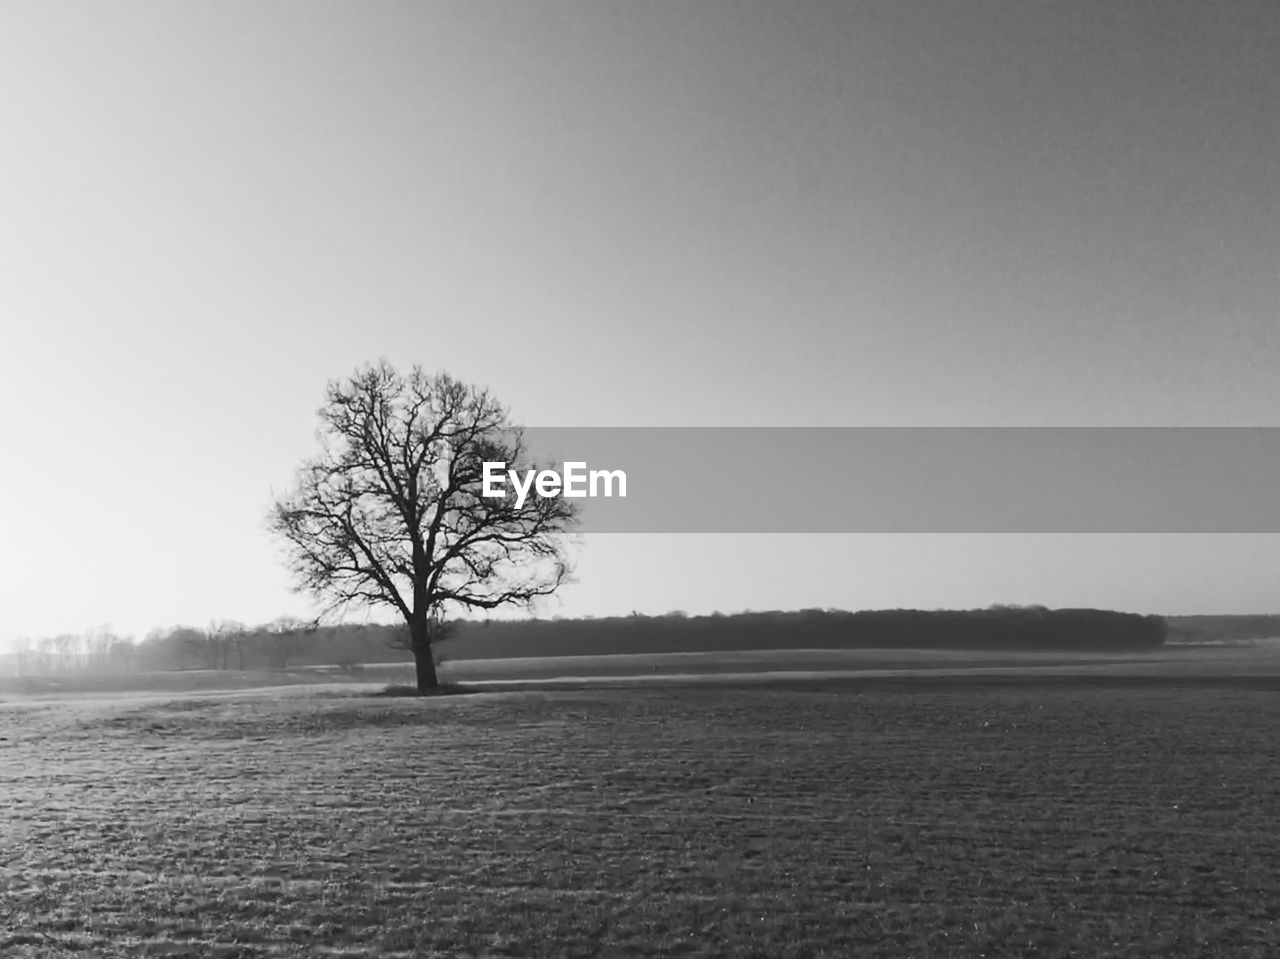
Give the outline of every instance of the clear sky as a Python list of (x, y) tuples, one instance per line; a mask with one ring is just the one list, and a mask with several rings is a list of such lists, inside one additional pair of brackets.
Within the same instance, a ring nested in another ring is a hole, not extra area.
[[(1272, 0), (753, 2), (212, 2), (8, 0), (0, 10), (0, 639), (110, 625), (127, 632), (224, 616), (253, 622), (310, 609), (293, 594), (261, 522), (267, 503), (309, 451), (324, 383), (380, 356), (488, 385), (529, 425), (1280, 425), (1280, 6)], [(723, 537), (591, 536), (580, 551), (579, 582), (546, 611), (560, 614), (814, 606), (1083, 604), (1162, 612), (1280, 610), (1280, 537)]]

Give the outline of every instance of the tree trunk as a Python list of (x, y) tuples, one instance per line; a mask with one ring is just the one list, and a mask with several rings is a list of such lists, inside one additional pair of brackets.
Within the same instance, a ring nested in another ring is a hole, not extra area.
[(436, 690), (439, 684), (432, 651), (429, 625), (425, 616), (415, 616), (410, 624), (411, 648), (414, 656), (417, 688), (419, 692), (427, 692)]
[(438, 688), (439, 683), (431, 650), (428, 648), (424, 650), (414, 650), (417, 688), (419, 692), (429, 692)]

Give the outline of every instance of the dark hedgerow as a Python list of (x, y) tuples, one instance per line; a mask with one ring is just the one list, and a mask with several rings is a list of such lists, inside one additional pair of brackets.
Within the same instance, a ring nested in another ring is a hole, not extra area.
[(855, 612), (816, 609), (793, 612), (768, 612), (702, 616), (676, 614), (654, 617), (636, 615), (592, 620), (459, 621), (443, 651), (449, 658), (474, 659), (535, 656), (601, 655), (607, 653), (660, 653), (776, 649), (900, 649), (1128, 652), (1162, 647), (1166, 638), (1166, 624), (1162, 617), (1102, 610), (999, 606), (975, 610), (882, 610)]

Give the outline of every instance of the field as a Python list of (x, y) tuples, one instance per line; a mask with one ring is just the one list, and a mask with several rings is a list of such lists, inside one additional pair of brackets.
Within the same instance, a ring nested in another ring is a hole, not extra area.
[(1280, 694), (1263, 689), (1199, 686), (1170, 677), (1156, 683), (970, 682), (915, 676), (896, 682), (695, 683), (491, 692), (425, 699), (380, 697), (359, 684), (212, 691), (7, 695), (0, 702), (0, 956), (1187, 956), (1280, 955), (1280, 834)]
[[(1022, 652), (1006, 650), (853, 649), (810, 649), (731, 651), (447, 660), (438, 667), (441, 681), (481, 689), (579, 686), (607, 681), (666, 685), (725, 681), (770, 683), (840, 679), (870, 680), (941, 677), (992, 680), (999, 678), (1077, 681), (1113, 678), (1202, 680), (1219, 676), (1235, 683), (1245, 677), (1280, 678), (1280, 640), (1238, 640), (1222, 643), (1181, 643), (1146, 652)], [(282, 670), (250, 671), (195, 669), (139, 673), (111, 673), (94, 675), (16, 676), (0, 674), (0, 697), (54, 697), (125, 693), (213, 693), (270, 686), (349, 686), (375, 691), (385, 685), (412, 683), (413, 669), (410, 663), (374, 663), (354, 667), (302, 666)]]

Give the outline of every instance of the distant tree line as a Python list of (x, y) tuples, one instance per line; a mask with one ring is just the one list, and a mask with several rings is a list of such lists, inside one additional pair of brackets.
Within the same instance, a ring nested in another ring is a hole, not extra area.
[(886, 610), (855, 612), (815, 609), (792, 612), (751, 612), (732, 615), (688, 616), (680, 612), (654, 617), (638, 615), (597, 619), (457, 622), (441, 650), (443, 659), (477, 659), (531, 656), (567, 656), (609, 653), (657, 653), (779, 649), (855, 649), (859, 648), (1073, 650), (1130, 650), (1160, 647), (1166, 640), (1165, 624), (1161, 617), (1091, 609), (1058, 609), (998, 606), (980, 610), (958, 611)]
[(403, 626), (368, 624), (317, 627), (296, 619), (283, 617), (266, 624), (251, 626), (232, 620), (218, 620), (205, 627), (179, 626), (154, 630), (141, 640), (120, 637), (107, 630), (15, 641), (8, 653), (0, 656), (0, 674), (43, 676), (67, 673), (108, 673), (203, 669), (254, 671), (315, 666), (354, 666), (361, 663), (403, 662), (409, 655), (402, 647), (406, 638)]
[[(981, 610), (955, 611), (887, 610), (855, 612), (818, 609), (691, 616), (682, 613), (582, 619), (456, 620), (437, 627), (444, 638), (435, 647), (439, 660), (780, 649), (956, 649), (1117, 651), (1153, 648), (1165, 643), (1167, 631), (1164, 618), (1100, 610), (997, 606)], [(253, 628), (231, 620), (216, 621), (203, 628), (183, 626), (154, 631), (137, 643), (102, 630), (19, 643), (0, 672), (45, 676), (61, 672), (151, 671), (181, 669), (259, 670), (414, 661), (405, 625), (359, 624), (320, 627), (285, 617)]]
[(138, 647), (132, 640), (118, 636), (103, 627), (80, 634), (64, 634), (36, 639), (22, 637), (12, 643), (9, 652), (0, 657), (0, 672), (23, 675), (49, 675), (61, 672), (124, 672), (134, 669), (137, 659)]
[(1169, 640), (1173, 642), (1219, 642), (1280, 637), (1280, 615), (1190, 615), (1167, 617)]

